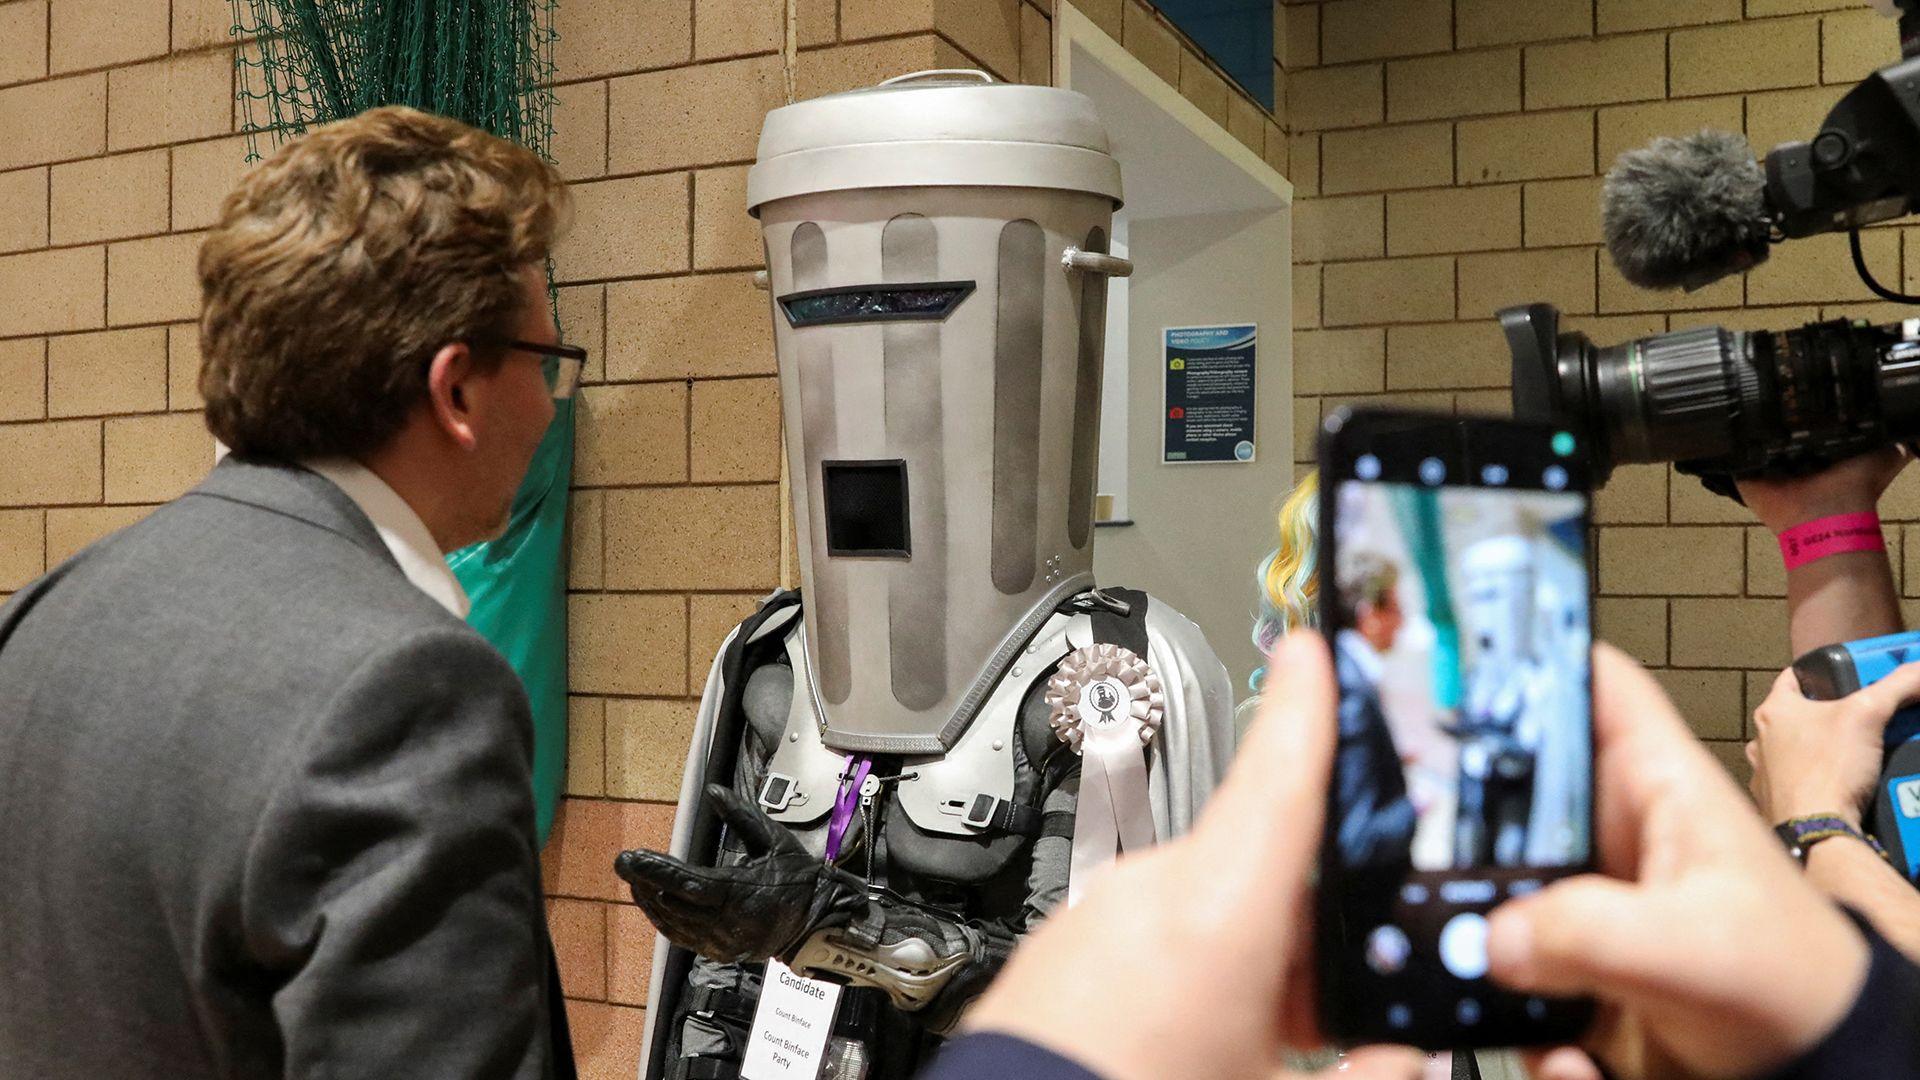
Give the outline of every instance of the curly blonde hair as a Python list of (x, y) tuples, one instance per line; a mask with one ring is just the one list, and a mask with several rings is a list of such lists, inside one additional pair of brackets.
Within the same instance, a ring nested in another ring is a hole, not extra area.
[(534, 152), (454, 120), (402, 107), (383, 107), (316, 128), (250, 170), (223, 202), (220, 220), (199, 251), (198, 274), (202, 291), (200, 385), (209, 429), (238, 456), (287, 460), (324, 456), (358, 456), (381, 447), (399, 431), (410, 409), (425, 396), (427, 363), (446, 343), (470, 341), (483, 371), (503, 361), (504, 350), (489, 344), (510, 336), (523, 307), (522, 270), (545, 261), (567, 220), (570, 198), (558, 173)]
[[(1301, 626), (1314, 627), (1318, 622), (1318, 582), (1316, 572), (1319, 485), (1317, 471), (1307, 471), (1282, 504), (1276, 518), (1279, 546), (1264, 559), (1259, 567), (1260, 607), (1253, 626), (1252, 640), (1263, 656), (1269, 653), (1279, 636)], [(1258, 693), (1265, 670), (1263, 666), (1252, 674), (1249, 688)]]

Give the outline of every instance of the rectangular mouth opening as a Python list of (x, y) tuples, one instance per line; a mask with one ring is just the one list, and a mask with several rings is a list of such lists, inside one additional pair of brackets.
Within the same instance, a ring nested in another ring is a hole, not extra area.
[(822, 461), (822, 484), (827, 516), (826, 523), (828, 554), (835, 556), (909, 559), (911, 553), (908, 514), (908, 482), (904, 459), (870, 461)]

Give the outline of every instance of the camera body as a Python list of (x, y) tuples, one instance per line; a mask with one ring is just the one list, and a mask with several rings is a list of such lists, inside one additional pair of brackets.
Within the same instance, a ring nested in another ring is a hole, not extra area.
[(1832, 320), (1779, 331), (1735, 331), (1710, 326), (1641, 338), (1610, 346), (1596, 346), (1582, 333), (1561, 331), (1555, 307), (1538, 303), (1507, 308), (1498, 313), (1512, 354), (1514, 416), (1550, 421), (1575, 429), (1593, 456), (1595, 480), (1602, 483), (1619, 464), (1673, 461), (1719, 494), (1734, 496), (1734, 478), (1806, 474), (1848, 457), (1920, 436), (1920, 318), (1876, 327), (1862, 320)]
[(1766, 206), (1780, 236), (1790, 239), (1849, 229), (1913, 213), (1920, 204), (1920, 57), (1909, 57), (1870, 74), (1837, 102), (1812, 140), (1783, 143), (1766, 154)]
[[(1901, 708), (1890, 718), (1883, 735), (1884, 758), (1881, 776), (1866, 811), (1868, 832), (1883, 844), (1893, 865), (1911, 881), (1920, 884), (1920, 704)], [(1803, 695), (1815, 700), (1835, 700), (1881, 680), (1902, 665), (1920, 659), (1920, 630), (1826, 646), (1801, 655), (1792, 663)]]
[[(1920, 319), (1876, 326), (1861, 320), (1830, 320), (1782, 330), (1745, 332), (1712, 327), (1655, 335), (1604, 348), (1559, 328), (1559, 315), (1550, 305), (1534, 304), (1499, 312), (1512, 351), (1514, 415), (1572, 426), (1591, 449), (1598, 483), (1622, 463), (1672, 461), (1711, 490), (1737, 499), (1735, 478), (1803, 475), (1845, 458), (1920, 435)], [(1606, 179), (1602, 227), (1615, 265), (1627, 280), (1647, 288), (1695, 288), (1760, 264), (1772, 243), (1837, 231), (1849, 233), (1855, 268), (1870, 291), (1887, 300), (1920, 304), (1920, 297), (1894, 291), (1875, 281), (1863, 258), (1859, 228), (1920, 211), (1920, 0), (1880, 0), (1883, 13), (1899, 17), (1903, 59), (1870, 74), (1836, 102), (1811, 140), (1779, 144), (1757, 166), (1743, 137), (1714, 132), (1661, 140), (1621, 156)]]

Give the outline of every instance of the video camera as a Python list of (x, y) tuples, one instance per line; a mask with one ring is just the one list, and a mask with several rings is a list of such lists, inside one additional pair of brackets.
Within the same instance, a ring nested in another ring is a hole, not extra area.
[[(1865, 821), (1866, 831), (1880, 841), (1896, 868), (1911, 881), (1920, 884), (1920, 705), (1903, 708), (1890, 719), (1884, 734), (1885, 755), (1882, 774)], [(1834, 700), (1880, 680), (1905, 663), (1920, 660), (1920, 630), (1833, 645), (1807, 652), (1792, 664), (1804, 695), (1815, 700)]]
[[(1531, 303), (1498, 312), (1513, 358), (1513, 409), (1517, 417), (1554, 420), (1578, 430), (1595, 452), (1595, 480), (1603, 483), (1616, 464), (1674, 461), (1715, 492), (1737, 498), (1734, 478), (1806, 474), (1849, 456), (1920, 436), (1920, 319), (1878, 326), (1839, 318), (1782, 331), (1736, 332), (1713, 326), (1652, 336), (1599, 348), (1582, 334), (1560, 332), (1558, 312), (1551, 305)], [(1920, 0), (1897, 0), (1903, 59), (1864, 78), (1835, 105), (1813, 140), (1780, 144), (1758, 164), (1741, 136), (1712, 132), (1662, 140), (1622, 156), (1607, 177), (1602, 215), (1609, 252), (1626, 280), (1645, 287), (1694, 289), (1760, 264), (1773, 243), (1829, 232), (1849, 232), (1857, 271), (1873, 292), (1892, 301), (1920, 303), (1875, 281), (1861, 256), (1858, 231), (1863, 225), (1920, 211)]]

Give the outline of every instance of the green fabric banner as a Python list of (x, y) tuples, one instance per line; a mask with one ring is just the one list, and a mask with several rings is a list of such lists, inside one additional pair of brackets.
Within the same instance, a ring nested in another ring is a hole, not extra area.
[[(382, 105), (403, 104), (455, 118), (530, 148), (551, 160), (555, 0), (230, 0), (234, 33), (257, 39), (236, 54), (236, 93), (242, 107), (250, 161), (258, 158), (257, 137), (266, 132), (276, 144), (314, 126)], [(522, 678), (532, 705), (535, 745), (533, 779), (539, 841), (544, 845), (564, 787), (567, 735), (566, 525), (574, 424), (573, 402), (556, 402), (556, 415), (513, 502), (509, 527), (500, 539), (455, 552), (448, 561), (473, 602), (469, 622), (505, 655)]]
[(1446, 573), (1446, 548), (1438, 492), (1428, 489), (1407, 489), (1396, 486), (1392, 490), (1393, 508), (1425, 592), (1427, 615), (1436, 636), (1432, 659), (1434, 703), (1447, 710), (1456, 707), (1465, 695), (1459, 629)]
[(567, 748), (567, 613), (566, 609), (567, 511), (571, 475), (575, 401), (555, 401), (556, 414), (515, 497), (506, 531), (500, 538), (449, 554), (448, 561), (473, 604), (467, 621), (503, 653), (521, 677), (532, 706), (534, 733), (533, 783), (539, 844), (544, 846), (564, 790)]

